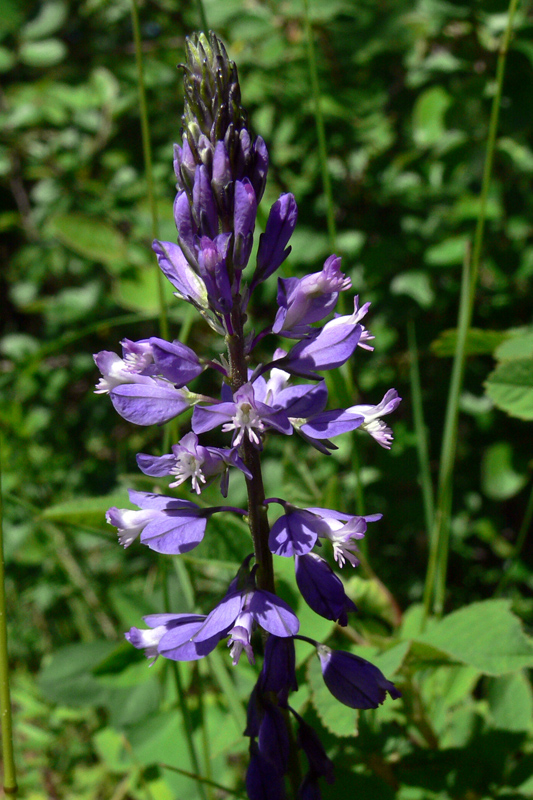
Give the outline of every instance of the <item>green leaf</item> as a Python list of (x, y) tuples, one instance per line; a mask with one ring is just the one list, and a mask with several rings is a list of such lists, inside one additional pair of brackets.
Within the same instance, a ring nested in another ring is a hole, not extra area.
[(108, 222), (91, 218), (80, 213), (70, 213), (56, 216), (51, 221), (51, 231), (64, 245), (78, 254), (92, 261), (104, 264), (114, 274), (118, 273), (127, 265), (126, 242), (120, 231)]
[(61, 0), (49, 0), (42, 4), (36, 17), (23, 26), (20, 34), (23, 39), (29, 39), (33, 40), (45, 38), (56, 32), (63, 24), (67, 17), (67, 5)]
[(466, 250), (469, 240), (467, 236), (462, 235), (450, 237), (435, 245), (425, 250), (424, 259), (429, 266), (438, 266), (446, 267), (456, 265), (462, 265), (464, 261)]
[(390, 290), (393, 294), (400, 295), (407, 295), (417, 302), (423, 308), (428, 308), (434, 303), (435, 295), (429, 277), (425, 272), (419, 271), (412, 271), (401, 273), (393, 278), (390, 285)]
[(10, 50), (2, 46), (0, 49), (0, 73), (7, 72), (14, 65), (16, 61), (16, 57), (14, 53)]
[(83, 497), (67, 501), (50, 506), (43, 510), (42, 518), (51, 521), (79, 524), (102, 524), (105, 519), (106, 511), (111, 507), (131, 507), (127, 491), (123, 490), (105, 496), (95, 497)]
[(533, 718), (533, 698), (530, 683), (522, 672), (496, 678), (490, 681), (488, 695), (490, 713), (495, 728), (514, 732), (518, 732), (531, 730)]
[(486, 449), (483, 458), (481, 468), (481, 482), (483, 491), (490, 499), (502, 501), (511, 498), (520, 492), (527, 482), (527, 475), (517, 473), (512, 466), (512, 446), (507, 442), (498, 442)]
[(496, 350), (494, 354), (499, 361), (508, 360), (518, 358), (526, 358), (533, 357), (533, 330), (519, 333), (512, 335), (503, 342)]
[(510, 415), (525, 420), (533, 420), (533, 357), (528, 358), (517, 358), (501, 362), (490, 375), (485, 383), (486, 392), (496, 406)]
[[(153, 314), (157, 314), (160, 308), (159, 291), (159, 279), (156, 261), (137, 271), (135, 277), (129, 278), (122, 277), (115, 281), (112, 290), (113, 298), (118, 305), (125, 309)], [(179, 303), (173, 295), (171, 284), (165, 279), (163, 283), (166, 305)]]
[(329, 691), (324, 682), (318, 657), (312, 657), (308, 663), (307, 672), (307, 677), (311, 690), (312, 702), (323, 724), (330, 732), (339, 737), (351, 737), (357, 735), (357, 721), (359, 712), (340, 703)]
[[(499, 345), (506, 340), (509, 334), (505, 332), (481, 329), (476, 328), (472, 328), (468, 331), (466, 343), (466, 355), (479, 355), (492, 354)], [(431, 343), (430, 348), (433, 353), (440, 357), (454, 356), (457, 343), (457, 329), (449, 329), (440, 333), (439, 337)]]
[(68, 52), (67, 48), (63, 41), (56, 39), (48, 39), (43, 41), (33, 42), (26, 42), (21, 45), (19, 52), (19, 56), (21, 61), (28, 66), (39, 68), (45, 68), (53, 66), (64, 60)]
[(116, 647), (115, 643), (99, 641), (98, 642), (69, 645), (56, 651), (41, 670), (39, 677), (40, 688), (47, 700), (74, 706), (103, 704), (108, 695), (108, 690), (100, 684), (96, 678), (92, 675), (91, 670), (110, 654)]
[(435, 86), (425, 91), (418, 97), (413, 110), (413, 137), (416, 144), (420, 147), (430, 146), (438, 143), (445, 131), (444, 117), (452, 102), (450, 95), (440, 86)]
[(416, 638), (416, 644), (431, 648), (444, 654), (454, 662), (471, 665), (484, 674), (498, 676), (533, 665), (533, 642), (525, 635), (519, 619), (510, 612), (510, 600), (487, 600), (469, 605), (445, 617), (441, 621), (431, 623), (427, 631)]

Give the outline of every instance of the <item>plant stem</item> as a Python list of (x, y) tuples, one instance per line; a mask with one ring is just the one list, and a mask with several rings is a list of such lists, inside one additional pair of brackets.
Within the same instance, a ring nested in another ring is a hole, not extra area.
[(471, 263), (467, 253), (463, 267), (457, 341), (448, 400), (440, 463), (437, 505), (424, 596), (425, 614), (429, 613), (433, 601), (433, 612), (441, 615), (444, 604), (449, 543), (449, 534), (452, 498), (452, 482), (456, 448), (457, 425), (459, 406), (459, 398), (462, 386), (466, 356), (466, 340), (472, 319), (483, 241), (486, 217), (486, 209), (492, 171), (507, 54), (518, 0), (510, 0), (506, 27), (498, 55), (496, 74), (496, 89), (492, 103), (480, 197), (480, 207), (474, 236)]
[[(257, 587), (274, 593), (275, 589), (272, 553), (268, 547), (269, 527), (266, 507), (264, 504), (265, 496), (259, 452), (246, 436), (241, 447), (241, 457), (252, 475), (251, 479), (246, 479), (248, 498), (248, 522), (253, 542), (255, 560), (258, 567), (257, 578)], [(240, 295), (234, 297), (234, 308), (231, 315), (232, 326), (234, 333), (226, 336), (230, 368), (229, 382), (234, 393), (241, 387), (248, 381), (247, 366), (244, 350), (244, 343), (243, 317), (240, 307)]]
[[(144, 79), (144, 75), (139, 18), (137, 0), (131, 0), (132, 22), (138, 78), (139, 97), (143, 153), (147, 184), (147, 191), (152, 223), (152, 239), (159, 239), (159, 234), (157, 208), (155, 200), (150, 133)], [(159, 303), (159, 316), (160, 334), (163, 339), (168, 339), (168, 324), (164, 291), (164, 277), (156, 262)]]
[[(201, 778), (200, 763), (196, 750), (192, 734), (192, 722), (188, 706), (186, 700), (179, 662), (171, 660), (170, 664), (176, 688), (178, 702), (182, 718), (182, 722), (192, 767), (197, 776)], [(163, 590), (165, 611), (168, 613), (170, 609), (169, 584), (169, 577), (166, 562), (163, 562), (164, 566), (163, 581)], [(205, 788), (200, 779), (197, 783), (198, 790), (203, 800), (207, 800), (207, 796)]]
[(413, 414), (418, 456), (420, 481), (422, 491), (427, 537), (431, 535), (433, 526), (434, 512), (434, 494), (429, 461), (429, 452), (426, 426), (424, 420), (419, 364), (419, 360), (414, 321), (410, 318), (407, 329), (410, 358), (410, 379), (413, 408)]
[(17, 791), (16, 770), (14, 758), (9, 673), (6, 604), (5, 581), (5, 570), (3, 540), (2, 507), (1, 464), (1, 435), (0, 438), (0, 706), (1, 720), (4, 794), (15, 797)]

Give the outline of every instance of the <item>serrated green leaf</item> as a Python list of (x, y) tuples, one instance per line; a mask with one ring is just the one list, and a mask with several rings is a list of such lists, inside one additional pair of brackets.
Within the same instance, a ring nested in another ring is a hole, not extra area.
[(499, 363), (496, 368), (489, 376), (485, 383), (486, 392), (497, 407), (514, 417), (525, 420), (533, 420), (533, 357), (528, 358), (517, 358)]
[(90, 217), (80, 213), (70, 213), (53, 217), (51, 221), (51, 233), (67, 247), (77, 253), (92, 261), (104, 264), (114, 274), (123, 270), (127, 263), (126, 242), (120, 231), (110, 223)]
[(533, 665), (533, 642), (525, 635), (519, 619), (511, 613), (509, 600), (487, 600), (469, 605), (433, 623), (425, 633), (418, 636), (413, 644), (413, 652), (418, 655), (420, 646), (432, 649), (443, 654), (452, 661), (473, 666), (484, 674), (498, 676)]
[(486, 496), (495, 500), (506, 500), (518, 494), (529, 480), (526, 474), (520, 474), (515, 471), (512, 464), (512, 448), (508, 442), (498, 442), (486, 449), (484, 453), (481, 468), (481, 481), (482, 489)]
[(46, 520), (78, 524), (100, 524), (104, 522), (106, 511), (111, 507), (131, 507), (127, 491), (123, 490), (105, 496), (80, 498), (67, 501), (51, 506), (43, 510), (42, 518)]
[[(500, 344), (506, 340), (509, 334), (506, 332), (495, 331), (475, 328), (472, 328), (468, 331), (466, 343), (466, 355), (477, 355), (492, 354)], [(432, 342), (430, 346), (431, 351), (436, 355), (440, 357), (454, 356), (457, 343), (457, 329), (449, 329), (442, 332), (437, 339)]]
[[(121, 277), (114, 282), (112, 293), (116, 303), (124, 309), (154, 314), (158, 312), (160, 307), (159, 284), (159, 277), (154, 263), (144, 268), (138, 269), (134, 277)], [(171, 284), (165, 279), (163, 285), (165, 300), (169, 306), (178, 302), (173, 294)]]
[(307, 677), (311, 690), (312, 703), (316, 710), (324, 727), (336, 736), (343, 737), (351, 737), (357, 734), (358, 711), (343, 705), (329, 692), (324, 682), (318, 657), (312, 657), (309, 662), (307, 668)]
[(114, 643), (100, 641), (91, 643), (83, 643), (66, 646), (55, 652), (42, 669), (39, 676), (39, 686), (47, 700), (74, 706), (103, 704), (108, 695), (107, 691), (92, 674), (91, 670), (110, 654), (116, 646)]

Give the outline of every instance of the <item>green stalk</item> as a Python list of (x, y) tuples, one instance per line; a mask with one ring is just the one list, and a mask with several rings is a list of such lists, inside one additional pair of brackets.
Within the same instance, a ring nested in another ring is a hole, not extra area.
[(0, 439), (0, 702), (3, 766), (4, 788), (5, 794), (14, 797), (17, 793), (16, 770), (13, 749), (13, 739), (10, 692), (7, 632), (6, 600), (5, 587), (5, 570), (3, 540), (2, 509), (1, 464), (1, 436)]
[(439, 474), (439, 485), (433, 537), (431, 545), (424, 597), (425, 613), (429, 613), (433, 599), (433, 610), (438, 615), (442, 613), (445, 598), (452, 494), (452, 481), (455, 457), (459, 398), (462, 386), (466, 356), (466, 340), (472, 319), (486, 218), (486, 209), (492, 171), (507, 54), (518, 0), (510, 0), (507, 23), (498, 56), (496, 75), (496, 88), (491, 109), (480, 199), (480, 208), (475, 231), (471, 263), (466, 257), (463, 269), (457, 341), (447, 408)]
[(429, 461), (429, 452), (427, 430), (424, 420), (419, 363), (419, 359), (414, 321), (410, 318), (407, 329), (410, 358), (410, 381), (414, 423), (416, 438), (419, 469), (419, 476), (422, 492), (426, 530), (429, 538), (432, 532), (434, 515), (434, 494)]
[(470, 294), (471, 286), (469, 253), (467, 252), (463, 265), (457, 329), (457, 339), (447, 404), (439, 469), (439, 481), (436, 512), (433, 522), (430, 540), (430, 553), (424, 593), (424, 607), (425, 615), (430, 614), (432, 601), (435, 614), (441, 614), (444, 600), (450, 524), (453, 472), (455, 463), (459, 402), (463, 379), (466, 356), (466, 341), (470, 324), (471, 314)]
[[(132, 0), (131, 11), (138, 79), (141, 126), (144, 162), (147, 182), (147, 191), (152, 223), (152, 239), (159, 239), (159, 234), (157, 208), (155, 199), (150, 134), (144, 79), (144, 75), (140, 29), (137, 0)], [(158, 285), (160, 334), (163, 339), (168, 339), (168, 325), (166, 307), (164, 295), (164, 282), (162, 273), (156, 263)]]
[(331, 183), (327, 163), (327, 152), (325, 131), (321, 104), (316, 57), (314, 46), (313, 33), (309, 16), (309, 5), (308, 0), (304, 0), (304, 17), (307, 46), (307, 54), (314, 105), (314, 112), (319, 150), (319, 158), (324, 192), (326, 199), (327, 224), (330, 248), (334, 251), (336, 246), (336, 231), (333, 199)]
[[(178, 701), (181, 713), (184, 732), (191, 762), (197, 781), (198, 791), (203, 800), (207, 800), (207, 796), (201, 775), (200, 764), (192, 734), (192, 724), (191, 717), (187, 703), (180, 668), (179, 662), (171, 660), (170, 664), (175, 684)], [(166, 567), (166, 562), (164, 562), (163, 590), (165, 611), (169, 614), (170, 608), (168, 570)]]

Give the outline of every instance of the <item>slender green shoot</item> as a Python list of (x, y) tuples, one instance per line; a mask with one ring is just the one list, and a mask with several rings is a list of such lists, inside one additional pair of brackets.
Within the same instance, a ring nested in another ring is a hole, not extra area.
[(204, 5), (202, 0), (196, 0), (201, 27), (202, 31), (207, 34), (209, 29)]
[[(138, 76), (138, 80), (141, 126), (144, 161), (147, 184), (147, 191), (152, 223), (152, 239), (159, 239), (159, 230), (157, 208), (155, 197), (150, 132), (144, 80), (144, 74), (140, 28), (137, 0), (131, 0), (132, 23)], [(168, 326), (166, 306), (164, 295), (164, 279), (156, 261), (159, 301), (159, 314), (160, 334), (163, 339), (168, 339)]]
[(435, 614), (442, 614), (445, 598), (452, 495), (452, 484), (456, 445), (459, 399), (462, 387), (466, 354), (466, 340), (472, 319), (485, 227), (487, 202), (490, 185), (503, 87), (506, 59), (515, 15), (519, 0), (510, 0), (506, 27), (499, 50), (496, 73), (496, 86), (491, 109), (480, 198), (480, 207), (474, 237), (471, 261), (467, 254), (463, 268), (457, 341), (448, 400), (439, 471), (439, 485), (433, 535), (430, 545), (430, 554), (424, 596), (424, 606), (426, 614), (430, 612), (432, 604)]
[[(185, 694), (179, 662), (171, 660), (170, 664), (175, 684), (178, 702), (182, 718), (182, 722), (188, 751), (193, 769), (196, 774), (198, 783), (198, 791), (203, 800), (207, 800), (207, 794), (201, 777), (200, 763), (193, 738), (192, 731), (192, 722), (190, 713)], [(165, 611), (170, 613), (169, 582), (169, 576), (166, 562), (163, 562), (163, 590)]]
[(434, 514), (434, 493), (429, 460), (429, 450), (426, 425), (424, 419), (419, 363), (419, 358), (414, 320), (409, 319), (407, 329), (410, 359), (410, 383), (413, 408), (413, 413), (419, 468), (419, 477), (422, 493), (426, 529), (428, 537), (432, 534)]
[(463, 265), (458, 318), (457, 339), (447, 404), (439, 469), (439, 481), (437, 497), (437, 504), (430, 541), (430, 553), (424, 595), (424, 607), (426, 616), (430, 612), (433, 601), (433, 610), (437, 615), (442, 613), (444, 598), (449, 540), (453, 475), (456, 451), (459, 402), (464, 373), (466, 354), (466, 343), (470, 322), (470, 293), (471, 289), (469, 252), (467, 250)]
[(13, 738), (10, 691), (7, 632), (7, 617), (5, 583), (5, 570), (3, 540), (2, 509), (1, 464), (1, 436), (0, 439), (0, 705), (1, 723), (4, 791), (7, 796), (15, 797), (17, 793), (16, 771), (13, 748)]

